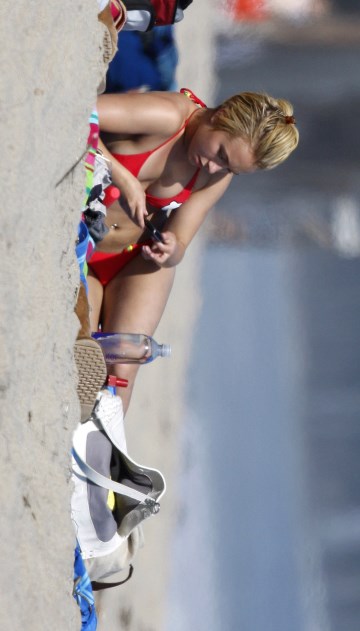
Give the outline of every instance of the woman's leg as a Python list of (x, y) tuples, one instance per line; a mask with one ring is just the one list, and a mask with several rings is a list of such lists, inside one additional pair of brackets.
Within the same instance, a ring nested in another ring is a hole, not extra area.
[[(104, 332), (117, 332), (144, 333), (148, 335), (153, 335), (164, 311), (173, 283), (175, 272), (175, 268), (159, 268), (151, 262), (144, 260), (140, 254), (127, 264), (105, 288), (101, 319)], [(128, 387), (119, 389), (119, 393), (122, 399), (125, 414), (129, 404), (136, 375), (139, 366), (135, 364), (118, 364), (111, 367), (111, 371), (117, 376), (128, 380)]]
[(90, 325), (92, 332), (97, 332), (100, 320), (104, 290), (102, 285), (89, 268), (87, 279), (88, 285), (88, 294)]

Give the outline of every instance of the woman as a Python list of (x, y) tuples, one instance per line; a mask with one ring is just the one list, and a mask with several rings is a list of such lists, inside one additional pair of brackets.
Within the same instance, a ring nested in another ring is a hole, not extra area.
[[(233, 176), (239, 173), (251, 173), (258, 169), (270, 169), (283, 162), (297, 146), (298, 136), (291, 103), (255, 93), (243, 93), (230, 98), (217, 108), (208, 108), (187, 89), (177, 93), (162, 92), (103, 95), (98, 98), (98, 111), (101, 134), (100, 147), (112, 164), (112, 181), (121, 191), (120, 203), (114, 203), (108, 210), (107, 224), (110, 230), (89, 262), (89, 296), (92, 330), (97, 330), (100, 322), (104, 331), (140, 332), (153, 335), (162, 315), (173, 283), (175, 266), (182, 260), (187, 247), (209, 211), (225, 192)], [(138, 366), (124, 364), (111, 368), (120, 377), (128, 379), (129, 387), (119, 392), (126, 412)], [(145, 224), (146, 217), (161, 231), (162, 242), (151, 238)]]

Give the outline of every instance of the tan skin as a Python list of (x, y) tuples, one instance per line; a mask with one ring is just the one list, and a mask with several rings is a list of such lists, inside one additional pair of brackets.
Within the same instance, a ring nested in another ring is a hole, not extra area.
[[(147, 94), (100, 95), (97, 103), (101, 133), (100, 147), (112, 164), (112, 181), (121, 191), (120, 203), (116, 202), (109, 208), (106, 222), (109, 227), (116, 224), (119, 228), (111, 229), (97, 249), (104, 252), (119, 252), (129, 244), (144, 241), (150, 237), (144, 226), (145, 216), (161, 229), (165, 244), (155, 242), (150, 246), (144, 245), (140, 256), (136, 257), (119, 272), (104, 289), (89, 268), (88, 280), (92, 330), (97, 330), (100, 321), (104, 331), (142, 332), (153, 336), (164, 310), (172, 287), (176, 265), (181, 261), (188, 246), (210, 210), (227, 189), (234, 173), (255, 171), (252, 151), (248, 143), (239, 137), (232, 138), (224, 132), (213, 129), (215, 110), (198, 108), (185, 94), (152, 92)], [(144, 191), (161, 198), (175, 197), (189, 181), (199, 167), (200, 172), (190, 198), (166, 218), (165, 212), (147, 205)], [(178, 131), (190, 116), (187, 127), (147, 159), (136, 178), (113, 158), (110, 152), (126, 154), (141, 153), (155, 148)], [(129, 403), (138, 366), (119, 364), (111, 367), (111, 373), (129, 380), (128, 388), (119, 390), (125, 413)]]

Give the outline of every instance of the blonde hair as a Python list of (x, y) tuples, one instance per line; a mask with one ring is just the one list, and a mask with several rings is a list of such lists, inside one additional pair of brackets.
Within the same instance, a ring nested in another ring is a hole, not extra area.
[(272, 169), (283, 162), (297, 146), (299, 139), (299, 133), (296, 127), (291, 103), (285, 100), (272, 98), (266, 94), (244, 92), (227, 99), (223, 104), (216, 108), (213, 119), (213, 128), (224, 131), (233, 137), (239, 136), (249, 141), (254, 153), (256, 166), (261, 169)]

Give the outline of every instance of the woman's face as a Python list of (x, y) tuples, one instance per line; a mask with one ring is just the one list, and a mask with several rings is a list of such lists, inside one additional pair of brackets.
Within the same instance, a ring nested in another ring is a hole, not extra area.
[(188, 158), (191, 164), (200, 168), (205, 168), (211, 175), (220, 172), (237, 174), (242, 173), (249, 173), (255, 171), (254, 157), (253, 152), (248, 142), (239, 137), (232, 137), (226, 132), (214, 129), (211, 124), (201, 123), (196, 130), (189, 144), (188, 151)]

